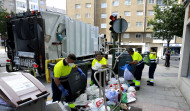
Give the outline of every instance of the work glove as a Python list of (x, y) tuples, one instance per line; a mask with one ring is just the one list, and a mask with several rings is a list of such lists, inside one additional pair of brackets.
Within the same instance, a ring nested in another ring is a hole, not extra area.
[(68, 95), (68, 90), (64, 88), (62, 84), (61, 83), (58, 87), (60, 91), (61, 91), (64, 96), (68, 96), (69, 94)]
[(86, 76), (80, 68), (77, 69), (77, 70), (81, 75), (82, 77), (86, 78)]
[(121, 68), (120, 66), (120, 69), (125, 70), (126, 66), (122, 66)]

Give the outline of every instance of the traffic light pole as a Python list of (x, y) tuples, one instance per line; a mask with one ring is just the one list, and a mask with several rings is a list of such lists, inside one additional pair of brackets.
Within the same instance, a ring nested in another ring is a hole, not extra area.
[[(120, 27), (119, 40), (119, 48), (121, 48), (121, 39), (122, 27), (122, 20), (120, 15)], [(120, 53), (120, 50), (119, 51)]]
[[(115, 70), (113, 69), (115, 62), (115, 49), (113, 49), (112, 52), (112, 69)], [(116, 39), (117, 35), (117, 33), (113, 33), (112, 31), (113, 41), (113, 48), (115, 48)]]

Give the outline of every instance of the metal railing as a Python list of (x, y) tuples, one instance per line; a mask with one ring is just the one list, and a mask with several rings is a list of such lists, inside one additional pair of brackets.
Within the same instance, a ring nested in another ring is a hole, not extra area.
[[(106, 77), (108, 70), (109, 72), (108, 79), (109, 81), (112, 76), (112, 73), (117, 80), (118, 80), (119, 88), (120, 97), (119, 101), (113, 109), (112, 111), (116, 111), (115, 110), (121, 103), (122, 94), (121, 85), (120, 81), (118, 77), (111, 68), (106, 68), (104, 69), (100, 69), (94, 73), (94, 77), (96, 81), (99, 86), (99, 97), (101, 97), (102, 96), (101, 91), (102, 89), (104, 101), (105, 106), (105, 110), (108, 111), (107, 109), (107, 105), (105, 92), (106, 82)], [(102, 87), (102, 85), (101, 81), (102, 83), (102, 75), (101, 77), (102, 73), (103, 71), (103, 82), (104, 82)], [(99, 82), (98, 79), (96, 77), (97, 74), (99, 74)]]
[(115, 50), (123, 50), (121, 54), (118, 56), (114, 58), (116, 58), (115, 62), (116, 61), (114, 64), (113, 69), (115, 69), (116, 64), (119, 58), (126, 50), (126, 48), (112, 48), (105, 53), (107, 53), (114, 49)]

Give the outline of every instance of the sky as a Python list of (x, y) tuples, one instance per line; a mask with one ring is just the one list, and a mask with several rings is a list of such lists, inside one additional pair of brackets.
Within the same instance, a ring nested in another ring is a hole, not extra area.
[(46, 5), (49, 6), (57, 8), (66, 10), (66, 0), (46, 0)]

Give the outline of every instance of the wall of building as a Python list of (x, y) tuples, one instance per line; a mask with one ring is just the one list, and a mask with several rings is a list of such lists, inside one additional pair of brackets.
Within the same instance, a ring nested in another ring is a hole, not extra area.
[(178, 84), (179, 88), (186, 99), (189, 105), (190, 105), (190, 84), (189, 86), (190, 82), (190, 78), (187, 77), (190, 75), (190, 44), (189, 46), (190, 40), (190, 21), (189, 17), (190, 11), (190, 7), (189, 2), (186, 8), (184, 23), (183, 38), (182, 46), (181, 51), (181, 56), (178, 75), (178, 82), (179, 80)]
[[(84, 0), (80, 1), (82, 0), (67, 0), (66, 5), (67, 3), (66, 8), (67, 6), (66, 10), (67, 8), (66, 12), (67, 14), (68, 15), (73, 18), (76, 19), (80, 20), (78, 21), (84, 21), (82, 22), (88, 23), (94, 25), (94, 8), (95, 10), (94, 4), (95, 2), (94, 1)], [(89, 8), (86, 7), (87, 2), (88, 3), (91, 4), (91, 7)], [(76, 18), (76, 14), (78, 14), (81, 16), (78, 18)], [(80, 5), (80, 8), (76, 8), (76, 5)], [(86, 14), (90, 14), (90, 17), (86, 17)]]

